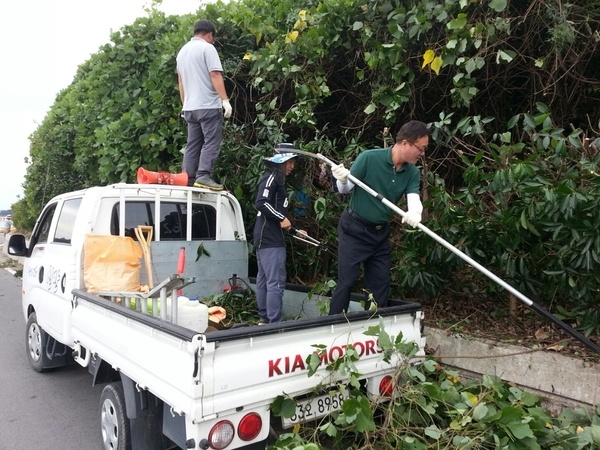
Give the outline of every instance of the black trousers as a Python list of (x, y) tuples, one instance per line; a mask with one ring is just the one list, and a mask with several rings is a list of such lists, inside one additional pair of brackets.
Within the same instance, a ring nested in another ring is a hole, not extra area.
[(388, 239), (390, 232), (390, 223), (378, 226), (368, 224), (356, 216), (345, 210), (340, 217), (338, 224), (338, 277), (337, 284), (331, 299), (329, 314), (338, 314), (348, 309), (352, 289), (360, 270), (361, 263), (364, 268), (365, 286), (373, 295), (375, 301), (379, 307), (387, 306), (390, 282), (391, 258), (391, 246)]

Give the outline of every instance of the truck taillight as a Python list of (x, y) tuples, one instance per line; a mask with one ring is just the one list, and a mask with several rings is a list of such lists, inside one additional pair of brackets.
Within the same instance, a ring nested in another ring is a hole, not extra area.
[(393, 385), (393, 380), (391, 376), (384, 376), (381, 380), (379, 384), (379, 392), (380, 396), (385, 397), (391, 397), (392, 395), (394, 386)]
[(226, 448), (233, 440), (235, 435), (235, 431), (234, 426), (231, 422), (227, 420), (223, 420), (215, 424), (210, 431), (208, 438), (211, 448), (217, 450), (222, 450)]
[(259, 414), (255, 413), (250, 413), (243, 417), (238, 426), (238, 434), (239, 438), (245, 441), (250, 441), (256, 438), (260, 432), (262, 428), (262, 419)]

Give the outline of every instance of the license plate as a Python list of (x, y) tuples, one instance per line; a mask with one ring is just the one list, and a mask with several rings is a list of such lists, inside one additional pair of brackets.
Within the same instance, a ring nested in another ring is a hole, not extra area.
[(296, 424), (318, 419), (325, 416), (330, 413), (341, 408), (342, 404), (350, 395), (347, 389), (342, 391), (336, 391), (318, 396), (300, 400), (296, 400), (296, 410), (294, 415), (289, 418), (282, 418), (282, 427), (288, 428)]

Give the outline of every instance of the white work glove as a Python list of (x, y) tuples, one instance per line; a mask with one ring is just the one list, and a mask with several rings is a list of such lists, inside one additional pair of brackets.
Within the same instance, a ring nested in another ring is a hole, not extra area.
[(223, 112), (224, 118), (228, 118), (231, 116), (232, 112), (232, 107), (229, 100), (227, 99), (223, 100), (222, 101)]
[(421, 215), (419, 212), (413, 211), (407, 211), (403, 217), (402, 219), (402, 223), (406, 223), (411, 226), (413, 227), (417, 227), (417, 226), (421, 221)]
[(339, 183), (345, 184), (347, 183), (350, 172), (347, 168), (345, 168), (343, 164), (339, 164), (337, 165), (333, 165), (331, 169), (331, 171), (335, 179), (341, 182)]

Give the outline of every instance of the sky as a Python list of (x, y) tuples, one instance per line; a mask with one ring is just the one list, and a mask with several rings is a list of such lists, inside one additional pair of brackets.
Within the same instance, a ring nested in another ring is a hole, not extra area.
[[(144, 8), (150, 5), (150, 0), (29, 0), (20, 2), (3, 0), (0, 8), (0, 210), (8, 210), (18, 199), (23, 197), (23, 183), (27, 165), (24, 160), (29, 156), (29, 137), (43, 120), (59, 92), (70, 85), (80, 64), (84, 62), (103, 45), (110, 42), (110, 33), (134, 22), (136, 18), (147, 16)], [(164, 0), (159, 9), (168, 14), (183, 14), (195, 12), (205, 0)]]

